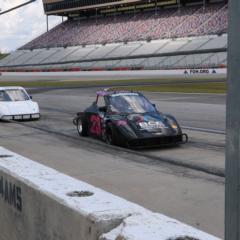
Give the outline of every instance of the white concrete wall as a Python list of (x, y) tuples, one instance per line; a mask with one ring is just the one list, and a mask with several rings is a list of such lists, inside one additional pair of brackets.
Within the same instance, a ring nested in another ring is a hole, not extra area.
[[(26, 80), (81, 80), (85, 81), (92, 80), (118, 80), (141, 79), (158, 79), (168, 77), (188, 77), (192, 78), (202, 76), (208, 78), (217, 78), (222, 77), (220, 78), (226, 77), (226, 73), (227, 71), (225, 67), (221, 69), (201, 69), (197, 70), (188, 69), (184, 70), (185, 69), (175, 70), (149, 70), (127, 71), (101, 71), (93, 72), (95, 71), (83, 72), (23, 72), (3, 72), (0, 76), (0, 81), (7, 80), (21, 81)], [(213, 73), (213, 70), (215, 70), (216, 73)]]
[[(194, 237), (200, 240), (219, 240), (219, 239), (160, 214), (155, 214), (133, 203), (127, 201), (88, 184), (77, 180), (0, 147), (0, 240), (110, 240), (167, 240), (172, 237), (185, 236), (189, 236)], [(85, 191), (93, 193), (91, 196), (75, 197), (68, 196), (67, 194), (74, 191)]]

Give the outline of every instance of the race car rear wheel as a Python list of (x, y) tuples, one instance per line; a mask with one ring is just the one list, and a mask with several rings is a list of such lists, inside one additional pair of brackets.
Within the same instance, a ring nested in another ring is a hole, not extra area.
[(114, 145), (114, 141), (113, 134), (110, 122), (107, 126), (105, 134), (105, 142), (110, 145)]
[(80, 136), (87, 136), (88, 134), (86, 125), (80, 118), (78, 119), (77, 120), (77, 130)]

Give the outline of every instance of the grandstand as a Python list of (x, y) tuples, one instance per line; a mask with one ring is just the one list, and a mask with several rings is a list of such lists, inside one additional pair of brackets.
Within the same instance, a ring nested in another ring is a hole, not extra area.
[(67, 20), (59, 25), (30, 42), (0, 61), (0, 70), (13, 70), (20, 69), (28, 70), (65, 69), (85, 70), (98, 69), (169, 69), (184, 68), (221, 67), (226, 66), (227, 58), (227, 24), (228, 6), (226, 2), (198, 2), (191, 0), (182, 2), (156, 0), (152, 1), (129, 0), (124, 2), (115, 0), (107, 1), (99, 1), (95, 0), (83, 1), (74, 0), (66, 1), (59, 1), (43, 0), (46, 14), (68, 16)]

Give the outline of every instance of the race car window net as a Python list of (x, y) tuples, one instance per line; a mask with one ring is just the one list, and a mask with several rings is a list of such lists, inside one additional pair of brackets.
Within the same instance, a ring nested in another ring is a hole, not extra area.
[(110, 106), (110, 111), (113, 113), (141, 113), (152, 112), (156, 112), (156, 110), (154, 106), (144, 97), (140, 95), (136, 94), (137, 95), (129, 94), (130, 95), (124, 94), (126, 95), (114, 95), (110, 96), (109, 100)]
[(0, 101), (4, 101), (8, 102), (15, 101), (26, 101), (30, 99), (28, 95), (22, 90), (16, 89), (17, 90), (13, 89), (15, 90), (1, 90), (0, 93)]

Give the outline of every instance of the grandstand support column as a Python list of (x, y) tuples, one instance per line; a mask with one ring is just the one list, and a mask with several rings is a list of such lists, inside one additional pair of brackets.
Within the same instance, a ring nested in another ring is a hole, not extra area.
[(206, 0), (203, 0), (203, 10), (205, 11), (206, 4)]
[(180, 13), (181, 4), (181, 0), (179, 0), (177, 1), (178, 5), (178, 10)]
[(157, 0), (155, 0), (155, 15), (157, 15)]
[(98, 22), (98, 9), (96, 7), (96, 12), (95, 16), (96, 20), (96, 25)]
[(228, 39), (228, 68), (227, 81), (228, 85), (227, 98), (227, 112), (226, 135), (226, 163), (225, 198), (225, 240), (240, 240), (240, 108), (239, 110), (240, 102), (240, 96), (239, 92), (240, 86), (240, 50), (239, 46), (240, 38), (239, 24), (240, 8), (240, 0), (231, 0), (229, 3), (229, 16)]
[(116, 18), (117, 8), (115, 6), (114, 17), (114, 22), (116, 22)]
[(47, 29), (47, 33), (49, 30), (49, 22), (48, 15), (46, 15), (46, 21)]

